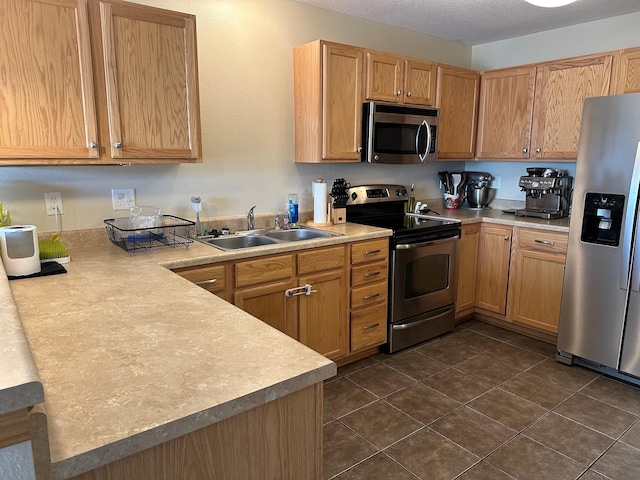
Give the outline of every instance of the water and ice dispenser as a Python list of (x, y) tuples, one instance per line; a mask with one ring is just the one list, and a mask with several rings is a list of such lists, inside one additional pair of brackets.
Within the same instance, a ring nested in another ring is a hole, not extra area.
[(586, 193), (582, 227), (581, 239), (583, 242), (613, 246), (618, 246), (620, 241), (620, 237), (623, 221), (623, 216), (625, 197), (624, 195), (597, 193)]

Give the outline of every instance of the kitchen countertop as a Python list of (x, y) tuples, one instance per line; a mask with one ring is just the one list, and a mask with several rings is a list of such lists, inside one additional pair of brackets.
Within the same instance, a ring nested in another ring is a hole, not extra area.
[[(12, 281), (0, 280), (0, 296), (3, 300), (2, 348), (0, 360), (0, 408), (18, 408), (41, 402), (44, 385), (44, 409), (47, 414), (54, 478), (66, 478), (237, 414), (335, 375), (336, 364), (168, 270), (177, 268), (389, 236), (391, 231), (347, 223), (326, 228), (344, 235), (227, 252), (196, 242), (187, 248), (159, 248), (130, 255), (107, 241), (103, 230), (78, 235), (79, 242), (65, 241), (74, 261), (66, 265), (68, 274)], [(463, 223), (486, 222), (568, 232), (568, 219), (545, 220), (516, 217), (498, 211), (442, 210), (442, 217), (459, 219)], [(8, 379), (20, 387), (18, 391), (4, 380)], [(12, 372), (20, 376), (12, 381)]]

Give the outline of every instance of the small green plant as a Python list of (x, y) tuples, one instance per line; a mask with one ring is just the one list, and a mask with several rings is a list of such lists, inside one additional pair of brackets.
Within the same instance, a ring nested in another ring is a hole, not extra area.
[(10, 211), (4, 211), (2, 202), (0, 202), (0, 227), (4, 226), (8, 226), (11, 225)]

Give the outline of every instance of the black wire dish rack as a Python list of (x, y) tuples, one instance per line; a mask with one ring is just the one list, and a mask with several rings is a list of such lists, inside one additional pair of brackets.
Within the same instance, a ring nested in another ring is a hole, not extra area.
[(117, 218), (104, 220), (105, 227), (110, 241), (131, 254), (135, 254), (139, 250), (146, 250), (159, 247), (170, 247), (183, 246), (187, 248), (193, 243), (195, 235), (195, 222), (171, 215), (162, 215), (161, 221), (156, 226), (141, 228), (133, 225), (130, 217)]

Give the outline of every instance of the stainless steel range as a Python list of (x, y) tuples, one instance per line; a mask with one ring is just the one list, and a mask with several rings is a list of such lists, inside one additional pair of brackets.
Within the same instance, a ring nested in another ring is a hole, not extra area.
[(388, 312), (388, 343), (382, 348), (389, 354), (453, 330), (455, 323), (455, 307), (459, 250), (460, 222), (404, 212), (409, 193), (404, 185), (363, 185), (349, 188), (346, 209), (346, 221), (391, 229), (393, 234), (390, 240), (390, 272)]

